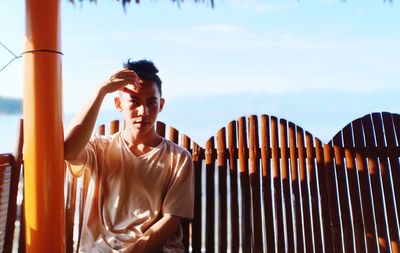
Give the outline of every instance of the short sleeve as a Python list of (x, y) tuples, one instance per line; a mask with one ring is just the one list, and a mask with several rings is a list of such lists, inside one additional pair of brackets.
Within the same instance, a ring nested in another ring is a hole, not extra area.
[(164, 214), (172, 215), (177, 216), (184, 218), (193, 219), (194, 197), (194, 174), (193, 163), (190, 154), (185, 150), (179, 155), (177, 164), (176, 173), (172, 183), (166, 194), (163, 204), (162, 209)]
[(98, 144), (102, 142), (99, 141), (100, 137), (98, 136), (92, 136), (85, 147), (84, 146), (84, 151), (86, 154), (86, 160), (83, 164), (75, 163), (73, 162), (75, 161), (66, 161), (67, 166), (72, 175), (78, 177), (82, 176), (83, 172), (85, 169), (89, 169), (91, 172), (94, 163), (96, 159), (96, 153), (98, 148)]

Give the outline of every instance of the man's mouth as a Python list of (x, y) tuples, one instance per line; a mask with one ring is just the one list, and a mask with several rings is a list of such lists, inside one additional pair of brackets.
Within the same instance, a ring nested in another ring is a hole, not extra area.
[(132, 123), (137, 124), (141, 124), (142, 125), (149, 124), (149, 121), (139, 120), (141, 121), (135, 121)]

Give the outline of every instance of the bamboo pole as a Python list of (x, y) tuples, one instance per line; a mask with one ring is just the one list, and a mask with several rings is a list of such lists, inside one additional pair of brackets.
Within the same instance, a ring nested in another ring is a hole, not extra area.
[(64, 181), (63, 140), (61, 86), (61, 63), (60, 44), (60, 3), (56, 0), (26, 0), (26, 35), (24, 60), (25, 66), (24, 97), (23, 104), (24, 110), (25, 162), (25, 190), (26, 248), (27, 252), (65, 252), (65, 243), (64, 192)]

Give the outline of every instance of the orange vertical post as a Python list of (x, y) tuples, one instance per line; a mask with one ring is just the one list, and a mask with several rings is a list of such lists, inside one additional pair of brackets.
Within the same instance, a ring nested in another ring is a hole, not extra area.
[(40, 252), (65, 252), (64, 186), (63, 138), (62, 115), (61, 82), (60, 24), (60, 0), (26, 0), (26, 33), (24, 58), (25, 70), (23, 109), (25, 128), (24, 126), (25, 145), (24, 149), (25, 169), (25, 189), (26, 249), (27, 253)]

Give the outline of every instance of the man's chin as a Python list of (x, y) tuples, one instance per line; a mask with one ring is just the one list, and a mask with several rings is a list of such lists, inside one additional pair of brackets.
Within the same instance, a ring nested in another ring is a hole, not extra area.
[(145, 133), (151, 130), (152, 127), (151, 124), (134, 124), (134, 129), (139, 132), (141, 133)]

